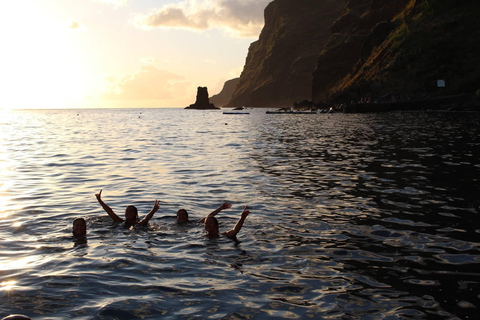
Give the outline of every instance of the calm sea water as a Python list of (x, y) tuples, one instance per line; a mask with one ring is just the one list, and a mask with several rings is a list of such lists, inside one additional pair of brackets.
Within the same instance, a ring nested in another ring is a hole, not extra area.
[[(480, 118), (476, 113), (424, 113), (284, 115), (267, 115), (264, 110), (251, 110), (251, 115), (223, 115), (221, 111), (203, 111), (176, 109), (124, 110), (73, 110), (1, 111), (0, 124), (0, 316), (18, 312), (36, 319), (473, 319), (478, 319), (480, 304)], [(186, 208), (194, 222), (227, 201), (234, 203), (232, 208), (219, 213), (220, 229), (226, 231), (234, 225), (245, 204), (252, 210), (236, 242), (228, 239), (206, 240), (202, 225), (176, 226), (175, 213), (180, 208)], [(143, 217), (157, 198), (162, 202), (148, 228), (128, 230), (112, 222), (94, 198), (101, 188), (104, 201), (122, 216), (126, 205), (135, 204)], [(88, 228), (87, 243), (78, 243), (70, 236), (73, 218), (86, 217)]]

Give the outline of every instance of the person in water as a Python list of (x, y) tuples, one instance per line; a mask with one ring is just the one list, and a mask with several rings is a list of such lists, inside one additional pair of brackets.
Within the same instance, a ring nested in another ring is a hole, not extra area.
[(189, 222), (188, 214), (187, 210), (183, 209), (179, 209), (177, 212), (177, 223), (180, 224), (184, 224)]
[[(180, 224), (184, 224), (189, 222), (189, 218), (187, 210), (183, 209), (179, 209), (177, 212), (177, 223)], [(230, 208), (231, 206), (231, 204), (227, 202), (225, 202), (225, 203), (208, 215), (213, 215), (213, 216), (220, 212), (221, 210)], [(197, 222), (201, 223), (204, 223), (205, 218), (204, 218)]]
[(3, 320), (32, 320), (31, 318), (24, 315), (16, 314), (12, 314), (7, 316), (3, 318), (1, 319)]
[[(218, 220), (214, 217), (217, 213), (222, 211), (218, 209), (208, 215), (204, 220), (204, 225), (207, 237), (211, 239), (220, 237)], [(245, 206), (241, 214), (241, 216), (234, 227), (234, 228), (229, 231), (221, 233), (221, 234), (226, 236), (230, 238), (235, 238), (241, 229), (243, 225), (245, 220), (250, 213), (251, 212), (247, 210), (247, 206)]]
[(86, 228), (87, 230), (86, 222), (84, 218), (75, 218), (73, 222), (73, 226), (72, 230), (73, 236), (77, 238), (81, 238), (86, 236)]
[(154, 205), (150, 212), (141, 220), (140, 220), (138, 215), (138, 211), (136, 207), (132, 205), (127, 206), (125, 210), (125, 219), (120, 217), (107, 205), (103, 201), (101, 198), (102, 189), (100, 192), (95, 195), (98, 201), (102, 207), (112, 219), (115, 222), (125, 222), (125, 225), (128, 227), (135, 225), (147, 226), (148, 222), (153, 216), (155, 212), (159, 209), (159, 205), (160, 201), (156, 199)]

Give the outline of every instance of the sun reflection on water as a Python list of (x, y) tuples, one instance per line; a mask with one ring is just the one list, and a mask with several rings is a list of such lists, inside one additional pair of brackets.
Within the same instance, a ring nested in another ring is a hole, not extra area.
[(13, 260), (1, 259), (0, 260), (0, 270), (4, 271), (9, 270), (17, 270), (26, 268), (41, 264), (44, 261), (38, 256), (33, 255), (35, 256), (28, 256)]
[(18, 227), (22, 226), (23, 222), (16, 222), (11, 225), (15, 228), (19, 228)]
[(16, 287), (17, 282), (13, 280), (8, 280), (10, 281), (5, 281), (0, 283), (0, 291), (9, 291)]
[[(0, 219), (2, 219), (2, 220), (10, 216), (10, 212), (4, 211), (5, 212), (0, 212)], [(2, 205), (2, 199), (0, 196), (0, 208)]]

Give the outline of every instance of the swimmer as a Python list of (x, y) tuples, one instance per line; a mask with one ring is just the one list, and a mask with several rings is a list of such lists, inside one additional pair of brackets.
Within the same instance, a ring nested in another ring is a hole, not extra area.
[(3, 318), (1, 319), (3, 320), (32, 320), (32, 319), (26, 316), (18, 314), (12, 314), (7, 316)]
[[(179, 209), (177, 212), (177, 223), (180, 224), (184, 224), (189, 222), (189, 219), (187, 210), (183, 209)], [(231, 204), (226, 202), (225, 203), (208, 215), (208, 216), (212, 215), (213, 216), (220, 212), (221, 210), (231, 208)], [(201, 223), (204, 223), (205, 218), (204, 218), (197, 222)]]
[(95, 195), (98, 201), (102, 207), (112, 219), (115, 222), (125, 222), (125, 226), (129, 227), (137, 224), (143, 226), (147, 226), (149, 221), (153, 216), (155, 212), (159, 209), (159, 205), (160, 201), (156, 199), (154, 205), (150, 212), (141, 220), (140, 220), (138, 215), (138, 211), (136, 207), (132, 205), (127, 206), (125, 210), (125, 219), (120, 217), (107, 205), (103, 201), (101, 198), (102, 189), (100, 192)]
[(75, 218), (73, 222), (73, 226), (72, 230), (73, 236), (78, 238), (87, 236), (86, 235), (86, 222), (84, 218)]
[(188, 215), (188, 214), (187, 210), (183, 209), (179, 209), (177, 212), (177, 223), (180, 224), (184, 224), (189, 222)]
[[(205, 218), (204, 219), (204, 225), (207, 237), (211, 239), (220, 237), (219, 229), (218, 220), (214, 217), (216, 213), (214, 211)], [(220, 233), (230, 238), (235, 238), (241, 229), (243, 225), (245, 220), (250, 213), (251, 212), (247, 210), (247, 206), (245, 206), (241, 214), (241, 216), (232, 230), (226, 232)]]

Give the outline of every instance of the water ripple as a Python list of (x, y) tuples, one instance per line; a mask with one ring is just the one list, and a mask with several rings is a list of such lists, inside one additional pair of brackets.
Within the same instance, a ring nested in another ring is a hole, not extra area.
[[(221, 112), (177, 110), (124, 110), (61, 110), (11, 111), (0, 127), (0, 205), (0, 297), (0, 314), (25, 313), (36, 319), (190, 319), (194, 318), (251, 319), (283, 318), (352, 319), (469, 319), (477, 318), (480, 256), (477, 219), (479, 213), (480, 131), (478, 114), (404, 113), (362, 115), (266, 115), (264, 110), (252, 110), (250, 117), (229, 117), (227, 121)], [(218, 215), (221, 232), (231, 229), (245, 204), (252, 211), (236, 241), (223, 238), (211, 241), (204, 238), (202, 224), (175, 225), (175, 212), (185, 207), (194, 222), (227, 201), (233, 202), (233, 208)], [(161, 199), (160, 208), (147, 228), (127, 229), (112, 223), (97, 203), (94, 194), (103, 188), (103, 199), (121, 216), (127, 204), (136, 204), (142, 217), (151, 209), (154, 199)], [(87, 218), (87, 240), (77, 241), (71, 237), (71, 220), (79, 215)]]

